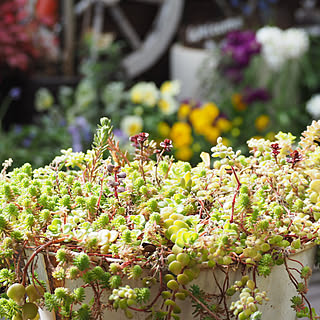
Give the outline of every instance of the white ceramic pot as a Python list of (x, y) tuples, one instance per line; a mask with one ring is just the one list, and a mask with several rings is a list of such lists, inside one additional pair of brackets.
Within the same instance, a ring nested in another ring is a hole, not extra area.
[(189, 99), (187, 98), (199, 99), (201, 98), (200, 89), (199, 91), (200, 85), (199, 77), (198, 73), (201, 67), (204, 62), (210, 55), (210, 51), (205, 49), (200, 49), (188, 47), (178, 44), (174, 44), (170, 50), (170, 78), (173, 80), (179, 80), (181, 83), (181, 91), (179, 95), (179, 99)]
[[(267, 278), (257, 277), (257, 286), (262, 291), (266, 291), (270, 301), (264, 303), (263, 305), (259, 306), (259, 310), (263, 312), (263, 319), (270, 320), (296, 320), (295, 312), (292, 310), (290, 300), (292, 296), (296, 295), (296, 291), (288, 276), (284, 265), (273, 267), (271, 274)], [(194, 282), (201, 288), (210, 293), (218, 293), (218, 287), (214, 278), (212, 269), (202, 269), (200, 275)], [(313, 246), (290, 256), (290, 258), (300, 261), (304, 265), (313, 267), (316, 247)], [(187, 299), (184, 301), (179, 301), (178, 305), (182, 308), (181, 319), (186, 320), (196, 320), (192, 313), (194, 310), (191, 301)], [(121, 309), (117, 312), (106, 310), (103, 319), (108, 320), (123, 320), (127, 319)], [(55, 320), (55, 315), (52, 313), (40, 311), (40, 320)], [(231, 284), (236, 280), (242, 277), (240, 270), (233, 272), (229, 272), (229, 279)], [(222, 271), (213, 270), (221, 287), (224, 280)], [(140, 320), (145, 320), (147, 314), (142, 312), (135, 312), (133, 319)], [(301, 269), (301, 266), (296, 262), (288, 260), (288, 266), (294, 268)], [(70, 282), (70, 290), (82, 285), (77, 280)], [(293, 275), (298, 279), (300, 278), (297, 272), (292, 270)], [(229, 298), (228, 304), (231, 304), (231, 298)], [(87, 296), (88, 301), (93, 297)], [(155, 287), (153, 294), (157, 291)]]

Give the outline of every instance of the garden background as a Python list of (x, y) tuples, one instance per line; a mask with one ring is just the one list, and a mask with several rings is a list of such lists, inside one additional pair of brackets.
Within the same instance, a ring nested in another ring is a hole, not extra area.
[[(0, 44), (1, 48), (0, 109), (1, 136), (0, 153), (1, 162), (10, 157), (14, 158), (14, 167), (28, 161), (35, 167), (49, 163), (60, 150), (72, 147), (74, 151), (85, 151), (90, 145), (94, 129), (103, 115), (112, 118), (116, 136), (123, 148), (127, 148), (130, 136), (146, 130), (154, 140), (173, 139), (175, 158), (196, 163), (200, 160), (200, 151), (208, 151), (221, 135), (225, 144), (246, 151), (246, 141), (252, 137), (273, 139), (274, 132), (285, 131), (298, 136), (304, 127), (320, 116), (319, 80), (319, 4), (315, 1), (240, 1), (179, 0), (173, 1), (108, 1), (104, 2), (41, 0), (1, 0)], [(131, 59), (140, 51), (140, 59)]]

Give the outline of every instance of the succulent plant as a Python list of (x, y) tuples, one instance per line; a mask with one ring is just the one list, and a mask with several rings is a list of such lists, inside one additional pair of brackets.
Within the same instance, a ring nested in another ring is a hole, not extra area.
[[(299, 316), (315, 317), (306, 305), (306, 286), (312, 270), (305, 265), (299, 272), (302, 278), (296, 280), (287, 264), (291, 254), (309, 245), (319, 243), (320, 229), (320, 147), (316, 142), (320, 137), (320, 122), (315, 122), (303, 133), (299, 143), (295, 144), (292, 134), (278, 133), (276, 142), (252, 139), (248, 143), (252, 155), (247, 157), (223, 145), (221, 138), (212, 149), (213, 163), (207, 153), (202, 155), (203, 161), (193, 168), (188, 162), (176, 161), (167, 153), (172, 148), (169, 140), (160, 143), (158, 148), (145, 132), (131, 138), (136, 148), (135, 160), (129, 161), (114, 140), (110, 119), (102, 118), (91, 148), (86, 154), (65, 149), (48, 166), (33, 170), (28, 163), (9, 172), (10, 161), (5, 161), (0, 177), (0, 260), (1, 264), (0, 283), (8, 295), (0, 299), (0, 315), (9, 318), (37, 317), (35, 306), (44, 306), (49, 310), (53, 310), (63, 319), (82, 319), (99, 318), (106, 307), (118, 310), (131, 319), (137, 311), (145, 312), (152, 319), (179, 319), (179, 300), (191, 299), (195, 306), (195, 315), (203, 319), (260, 319), (259, 305), (268, 299), (268, 292), (260, 291), (256, 281), (256, 276), (268, 276), (275, 265), (283, 264), (297, 289), (297, 294), (291, 301)], [(195, 283), (202, 267), (224, 270), (226, 278), (233, 268), (242, 268), (243, 276), (228, 287), (221, 288), (220, 297), (209, 295)], [(47, 270), (52, 281), (46, 285), (36, 272), (36, 262), (40, 256), (46, 257), (48, 252), (52, 256), (43, 260), (51, 266)], [(85, 302), (85, 288), (91, 288), (94, 299), (92, 305)], [(81, 278), (83, 285), (73, 290), (65, 283)], [(236, 295), (240, 297), (229, 306), (223, 304), (224, 297)], [(158, 283), (156, 295), (149, 289)], [(108, 294), (108, 301), (102, 299), (103, 294)]]

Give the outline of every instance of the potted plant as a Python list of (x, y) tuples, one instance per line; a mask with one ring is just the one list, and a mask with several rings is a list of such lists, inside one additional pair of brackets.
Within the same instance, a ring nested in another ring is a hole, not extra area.
[[(301, 257), (306, 251), (311, 257), (319, 240), (320, 227), (319, 220), (320, 214), (319, 197), (320, 189), (319, 154), (320, 122), (314, 122), (303, 134), (296, 147), (293, 135), (280, 132), (274, 141), (252, 139), (248, 142), (253, 155), (247, 157), (223, 145), (220, 138), (212, 149), (214, 161), (212, 166), (209, 154), (202, 154), (203, 161), (193, 168), (188, 162), (174, 161), (168, 153), (173, 145), (167, 138), (158, 145), (148, 139), (148, 133), (141, 133), (130, 138), (135, 150), (135, 159), (129, 162), (114, 140), (110, 119), (102, 118), (91, 148), (86, 154), (65, 149), (49, 166), (33, 170), (28, 163), (9, 172), (10, 160), (4, 163), (0, 178), (0, 251), (1, 261), (0, 280), (3, 294), (0, 300), (0, 316), (9, 319), (37, 319), (40, 313), (40, 319), (104, 319), (120, 319), (124, 317), (138, 319), (261, 319), (261, 309), (267, 318), (290, 319), (290, 313), (287, 309), (282, 317), (274, 314), (268, 302), (284, 286), (278, 280), (290, 281), (297, 292), (289, 292), (288, 300), (299, 317), (317, 318), (306, 298), (307, 284), (312, 266), (303, 265), (308, 259)], [(281, 269), (288, 277), (276, 275), (276, 288), (273, 292), (269, 280)], [(276, 301), (277, 306), (285, 305), (283, 296), (280, 303)]]

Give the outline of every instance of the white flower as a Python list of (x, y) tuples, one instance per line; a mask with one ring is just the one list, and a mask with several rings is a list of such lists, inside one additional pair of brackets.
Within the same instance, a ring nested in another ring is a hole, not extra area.
[(166, 81), (162, 84), (160, 88), (161, 94), (167, 96), (167, 95), (174, 96), (178, 95), (180, 92), (180, 90), (181, 86), (179, 81), (178, 80), (175, 80), (171, 81)]
[(287, 30), (286, 30), (283, 35), (283, 46), (284, 44), (286, 54), (288, 58), (298, 58), (305, 54), (309, 47), (309, 39), (307, 34), (304, 30), (295, 28), (291, 28)]
[(288, 29), (284, 31), (276, 27), (271, 27), (267, 26), (262, 28), (258, 30), (256, 34), (257, 40), (262, 46), (262, 55), (265, 61), (269, 67), (273, 70), (277, 70), (282, 67), (284, 63), (290, 59), (298, 59), (308, 50), (309, 46), (309, 41), (308, 36), (306, 32), (302, 30), (294, 28)]
[(143, 127), (143, 121), (141, 117), (134, 115), (130, 115), (123, 117), (122, 121), (121, 119), (120, 127), (123, 132), (129, 136), (129, 137), (137, 134), (141, 132)]
[(285, 54), (283, 51), (283, 46), (281, 45), (283, 37), (283, 31), (276, 27), (268, 27), (268, 26), (258, 30), (256, 35), (257, 41), (261, 44), (262, 48), (262, 55), (267, 64), (272, 70), (276, 70), (282, 67), (285, 61)]
[(306, 103), (306, 109), (310, 115), (312, 115), (313, 118), (318, 119), (320, 118), (320, 94), (315, 94), (317, 95), (312, 96), (310, 100)]
[(178, 110), (179, 106), (178, 102), (173, 97), (168, 95), (169, 96), (164, 96), (159, 100), (158, 105), (159, 109), (161, 110), (163, 114), (169, 115), (174, 113)]
[(137, 104), (143, 104), (149, 107), (154, 107), (156, 104), (158, 100), (159, 96), (159, 91), (155, 84), (152, 82), (140, 82), (133, 86), (130, 91), (130, 95), (131, 101)]
[(279, 41), (281, 41), (283, 35), (283, 31), (277, 27), (273, 27), (268, 26), (261, 28), (257, 31), (256, 35), (258, 42), (262, 44), (263, 46), (266, 45), (274, 45), (279, 43)]

